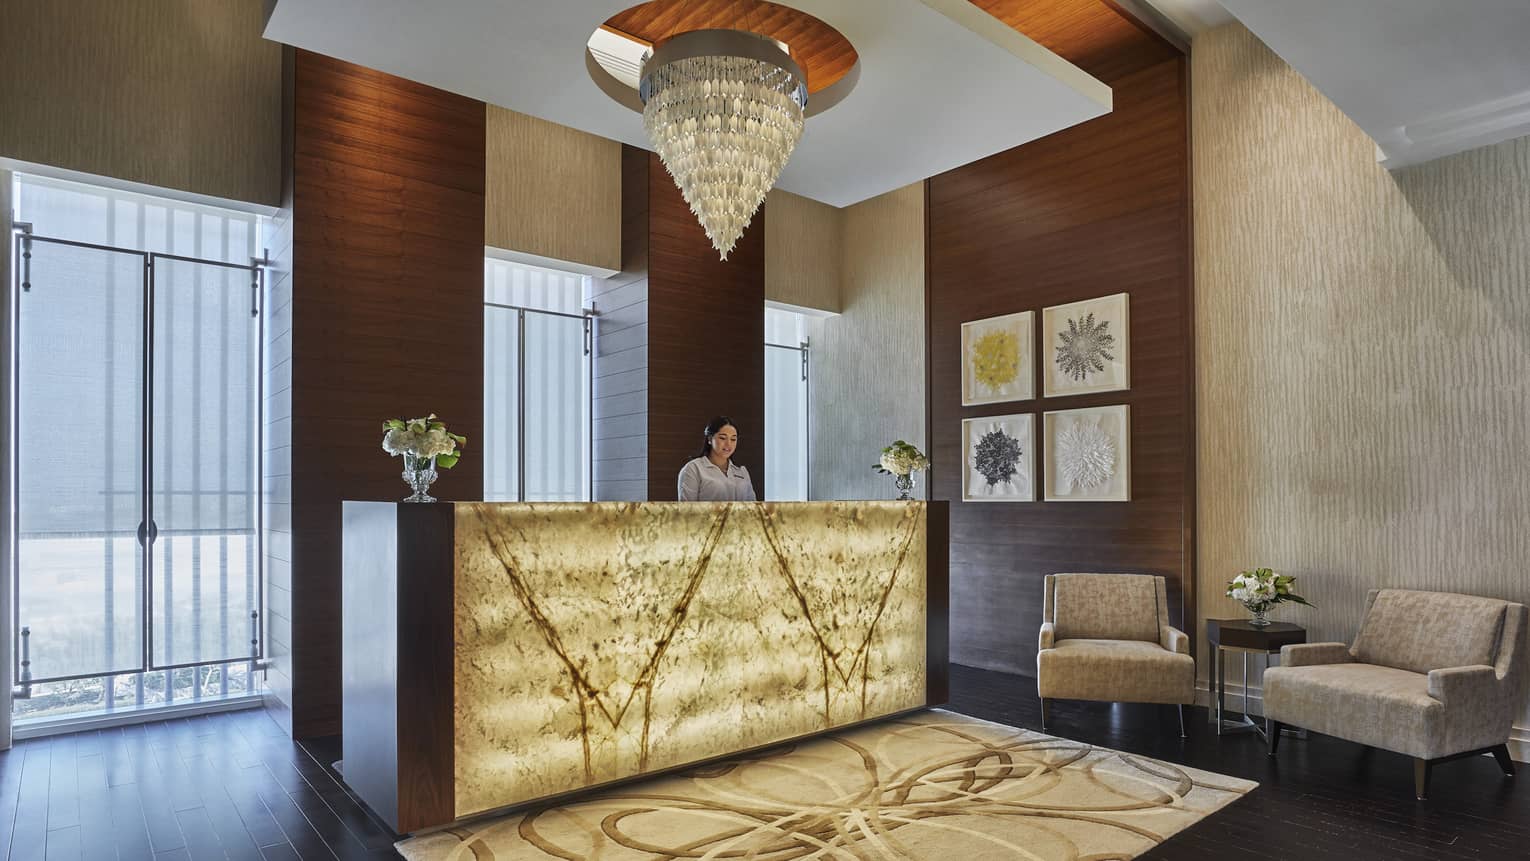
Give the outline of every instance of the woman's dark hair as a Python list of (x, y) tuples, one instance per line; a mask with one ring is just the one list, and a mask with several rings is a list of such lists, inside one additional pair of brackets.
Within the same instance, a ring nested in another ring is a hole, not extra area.
[(712, 437), (727, 425), (737, 427), (729, 417), (723, 416), (716, 416), (709, 421), (704, 430), (704, 440), (699, 456), (704, 457), (710, 453)]

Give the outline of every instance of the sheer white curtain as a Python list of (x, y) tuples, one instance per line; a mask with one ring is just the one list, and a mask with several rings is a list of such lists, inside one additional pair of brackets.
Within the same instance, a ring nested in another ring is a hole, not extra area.
[(585, 276), (488, 257), (485, 261), (485, 500), (578, 501), (590, 499), (590, 358), (586, 353), (588, 324), (581, 313), (588, 283)]
[(808, 413), (809, 371), (806, 320), (802, 314), (768, 306), (765, 310), (765, 437), (766, 459), (765, 496), (767, 500), (799, 501), (808, 499)]

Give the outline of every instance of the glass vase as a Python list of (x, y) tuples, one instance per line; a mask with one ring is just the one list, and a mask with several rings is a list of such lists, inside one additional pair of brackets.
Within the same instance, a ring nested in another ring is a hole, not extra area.
[(915, 482), (913, 472), (903, 475), (896, 475), (894, 479), (895, 487), (899, 492), (898, 500), (903, 501), (913, 499), (912, 493)]
[(1256, 627), (1264, 627), (1272, 623), (1267, 617), (1268, 607), (1262, 605), (1258, 606), (1246, 605), (1251, 615), (1250, 624)]
[(431, 496), (426, 492), (437, 477), (436, 460), (434, 456), (428, 458), (407, 454), (403, 454), (404, 466), (402, 477), (414, 492), (402, 502), (419, 502), (428, 503), (437, 501), (435, 497)]

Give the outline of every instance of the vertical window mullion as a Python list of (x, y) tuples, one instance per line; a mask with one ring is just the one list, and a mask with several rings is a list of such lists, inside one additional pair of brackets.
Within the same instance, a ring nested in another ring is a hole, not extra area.
[(526, 479), (525, 386), (526, 382), (525, 369), (525, 311), (521, 309), (516, 311), (518, 336), (516, 342), (517, 350), (516, 373), (517, 383), (516, 390), (517, 400), (516, 417), (517, 435), (516, 439), (517, 475), (517, 501), (526, 502)]

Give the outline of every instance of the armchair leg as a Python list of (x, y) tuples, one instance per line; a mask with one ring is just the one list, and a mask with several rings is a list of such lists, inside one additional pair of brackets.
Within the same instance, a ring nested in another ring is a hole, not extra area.
[(1516, 771), (1514, 763), (1509, 754), (1506, 744), (1502, 744), (1492, 748), (1492, 753), (1499, 766), (1505, 775), (1511, 777), (1515, 775)]
[(1041, 728), (1043, 732), (1047, 731), (1050, 707), (1050, 701), (1046, 698), (1041, 698)]
[(1269, 720), (1266, 726), (1268, 750), (1268, 755), (1272, 757), (1276, 755), (1279, 743), (1282, 733), (1283, 726), (1279, 721)]
[(1430, 760), (1414, 758), (1414, 773), (1416, 798), (1421, 801), (1426, 800), (1432, 764)]
[(1179, 723), (1179, 734), (1182, 739), (1187, 738), (1185, 718), (1185, 705), (1179, 704), (1177, 708)]

